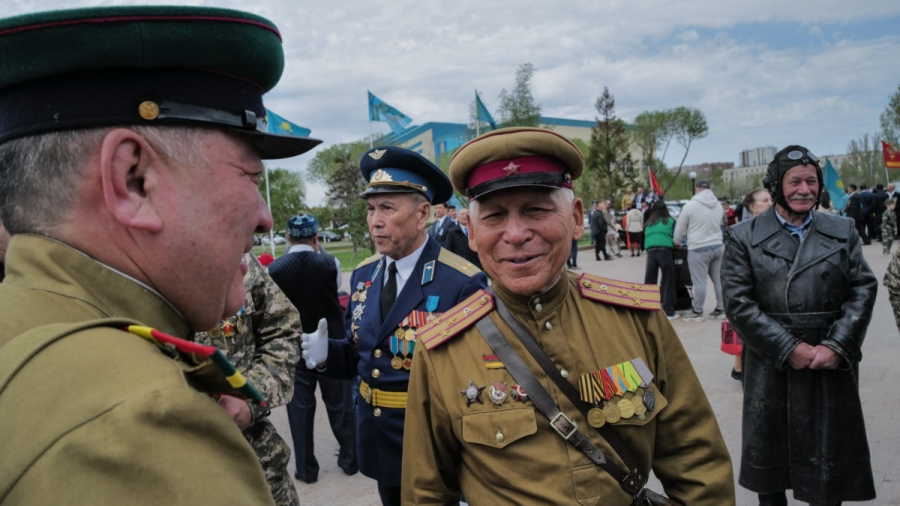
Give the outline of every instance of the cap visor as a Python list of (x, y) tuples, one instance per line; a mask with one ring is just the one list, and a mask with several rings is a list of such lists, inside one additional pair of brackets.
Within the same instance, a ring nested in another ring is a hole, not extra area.
[(229, 130), (248, 137), (253, 144), (257, 148), (262, 159), (281, 159), (293, 157), (305, 153), (309, 151), (322, 142), (321, 140), (311, 138), (243, 130), (235, 128)]

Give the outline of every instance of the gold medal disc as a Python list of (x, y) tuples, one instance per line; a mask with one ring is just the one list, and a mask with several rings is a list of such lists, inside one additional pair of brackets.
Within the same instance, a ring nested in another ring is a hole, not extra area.
[(395, 332), (394, 335), (399, 339), (404, 339), (405, 337), (405, 333), (403, 329), (402, 328), (398, 328)]
[(354, 302), (360, 301), (359, 300), (360, 295), (359, 292), (355, 292), (351, 297), (351, 300)]
[(410, 328), (405, 331), (405, 339), (408, 341), (415, 341), (416, 337), (416, 332), (414, 329)]
[(365, 302), (367, 297), (367, 293), (365, 292), (361, 292), (359, 296), (359, 301), (361, 302)]
[(627, 419), (632, 417), (635, 413), (634, 406), (630, 399), (623, 399), (617, 403), (622, 418)]
[(602, 410), (598, 408), (594, 407), (588, 411), (587, 415), (589, 424), (593, 427), (598, 428), (602, 427), (606, 422), (606, 417)]
[(611, 401), (603, 408), (603, 412), (606, 418), (607, 422), (612, 423), (618, 422), (621, 418), (621, 414), (619, 409), (617, 405)]
[(647, 411), (646, 407), (643, 403), (642, 396), (635, 395), (631, 400), (634, 408), (634, 414), (639, 415), (643, 415)]
[(399, 357), (396, 357), (396, 356), (392, 358), (391, 363), (392, 368), (396, 370), (400, 370), (403, 366), (403, 360)]

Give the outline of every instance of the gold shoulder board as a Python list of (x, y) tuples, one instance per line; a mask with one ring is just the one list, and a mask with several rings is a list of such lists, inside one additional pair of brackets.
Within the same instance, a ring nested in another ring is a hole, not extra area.
[(592, 275), (585, 273), (579, 279), (579, 289), (583, 298), (614, 305), (635, 309), (655, 311), (661, 310), (659, 289), (658, 285), (627, 282)]
[(356, 269), (360, 269), (359, 268), (379, 260), (383, 257), (381, 254), (376, 254), (367, 258), (361, 262), (356, 266)]
[(460, 303), (420, 329), (417, 334), (419, 342), (424, 345), (426, 349), (431, 350), (473, 325), (479, 320), (493, 310), (494, 306), (493, 296), (484, 290), (479, 290)]
[(470, 277), (471, 277), (480, 272), (480, 269), (463, 258), (443, 248), (441, 248), (440, 254), (438, 260), (441, 263), (457, 270)]

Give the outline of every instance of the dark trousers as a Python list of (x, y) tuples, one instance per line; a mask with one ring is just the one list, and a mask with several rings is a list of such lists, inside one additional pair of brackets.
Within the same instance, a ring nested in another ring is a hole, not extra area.
[(603, 258), (606, 260), (610, 259), (610, 255), (607, 253), (606, 248), (605, 232), (592, 236), (594, 239), (595, 257), (598, 261), (600, 258), (600, 253), (603, 252)]
[(866, 232), (866, 226), (864, 218), (854, 219), (855, 223), (855, 226), (861, 239), (864, 244), (870, 244), (871, 241), (869, 237)]
[[(759, 502), (760, 506), (787, 506), (786, 492), (784, 491), (767, 494), (758, 494)], [(837, 506), (841, 506), (841, 502), (833, 503)], [(819, 506), (821, 505), (811, 503), (811, 506)]]
[(340, 447), (338, 466), (348, 474), (355, 474), (358, 470), (356, 439), (356, 423), (350, 381), (323, 377), (310, 372), (301, 360), (297, 367), (294, 379), (295, 390), (294, 395), (287, 407), (287, 411), (293, 443), (297, 477), (309, 483), (317, 480), (319, 465), (314, 453), (314, 438), (313, 434), (316, 404), (315, 391), (318, 382), (332, 431)]
[(669, 317), (675, 314), (676, 291), (675, 286), (675, 274), (673, 252), (671, 248), (652, 248), (646, 251), (647, 255), (644, 284), (657, 284), (659, 270), (662, 270), (662, 281), (660, 285), (661, 304), (664, 311)]
[(875, 220), (873, 215), (869, 214), (863, 218), (867, 233), (867, 237), (869, 241), (874, 240), (880, 240), (880, 235), (875, 234)]
[(401, 502), (401, 486), (391, 487), (383, 486), (380, 481), (378, 484), (378, 490), (383, 506), (400, 506)]
[(567, 261), (567, 267), (577, 267), (578, 242), (577, 240), (573, 239), (571, 245), (570, 253), (569, 257)]

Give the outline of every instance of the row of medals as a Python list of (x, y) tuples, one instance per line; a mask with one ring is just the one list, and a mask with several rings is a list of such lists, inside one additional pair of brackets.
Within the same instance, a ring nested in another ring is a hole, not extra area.
[(616, 396), (609, 400), (600, 401), (604, 404), (596, 405), (588, 411), (587, 415), (588, 423), (595, 428), (599, 428), (603, 426), (607, 423), (615, 423), (622, 419), (629, 419), (633, 416), (636, 416), (637, 420), (643, 421), (646, 417), (646, 412), (655, 410), (656, 402), (655, 396), (649, 389), (644, 389), (643, 394), (634, 393), (631, 398), (627, 398)]
[[(404, 369), (408, 371), (411, 369), (412, 361), (412, 354), (397, 353), (391, 360), (391, 367), (396, 370)], [(398, 341), (415, 342), (416, 336), (416, 331), (412, 328), (406, 328), (400, 327), (395, 331), (394, 336)]]

